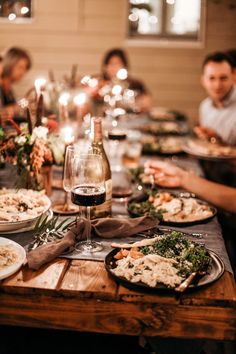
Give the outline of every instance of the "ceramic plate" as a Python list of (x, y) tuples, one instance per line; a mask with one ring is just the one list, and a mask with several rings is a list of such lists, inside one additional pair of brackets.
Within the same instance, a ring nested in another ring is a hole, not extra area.
[[(199, 218), (195, 220), (180, 220), (182, 221), (171, 220), (171, 216), (168, 221), (164, 220), (160, 221), (160, 223), (164, 225), (177, 226), (188, 226), (197, 224), (209, 221), (210, 220), (217, 214), (217, 209), (213, 206), (210, 205), (206, 202), (197, 198), (192, 194), (190, 193), (174, 192), (172, 193), (168, 192), (169, 194), (175, 198), (182, 200), (188, 198), (194, 198), (200, 204), (209, 207), (211, 214), (210, 216), (205, 216), (201, 218)], [(127, 206), (130, 216), (135, 217), (144, 216), (142, 215), (148, 214), (148, 210), (146, 209), (145, 208), (145, 212), (139, 211), (135, 211), (133, 205), (134, 207), (134, 203), (137, 203), (137, 206), (140, 207), (140, 203), (143, 202), (147, 201), (149, 197), (147, 193), (141, 193), (141, 194), (135, 197), (130, 199)], [(160, 194), (166, 191), (159, 191)]]
[(17, 243), (13, 241), (6, 238), (0, 237), (0, 250), (1, 252), (1, 247), (5, 246), (11, 248), (17, 254), (17, 258), (15, 262), (12, 264), (8, 266), (1, 268), (1, 262), (0, 265), (0, 280), (4, 279), (4, 278), (8, 277), (18, 271), (24, 262), (26, 258), (26, 253), (23, 247), (21, 246)]
[[(175, 288), (169, 288), (163, 284), (157, 284), (157, 286), (153, 288), (145, 284), (140, 282), (134, 283), (128, 280), (123, 277), (120, 277), (114, 274), (111, 270), (116, 267), (116, 262), (117, 260), (113, 257), (121, 250), (116, 248), (107, 255), (105, 259), (105, 266), (107, 271), (112, 278), (119, 283), (132, 290), (146, 291), (151, 292), (176, 292)], [(196, 281), (189, 285), (188, 289), (185, 291), (190, 291), (208, 285), (212, 283), (221, 277), (224, 271), (224, 264), (220, 257), (210, 250), (208, 250), (208, 254), (212, 257), (212, 262), (211, 267), (207, 274), (195, 280)]]

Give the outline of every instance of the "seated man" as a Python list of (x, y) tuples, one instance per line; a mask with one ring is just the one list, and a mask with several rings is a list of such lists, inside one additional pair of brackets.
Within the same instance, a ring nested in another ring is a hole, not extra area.
[(201, 102), (199, 111), (200, 121), (200, 127), (195, 128), (195, 131), (198, 136), (202, 138), (214, 137), (218, 137), (225, 143), (234, 145), (236, 142), (236, 89), (234, 85), (235, 79), (234, 65), (231, 57), (224, 53), (219, 52), (211, 54), (206, 57), (203, 63), (202, 76), (201, 81), (203, 86), (208, 94), (208, 97)]
[(234, 81), (236, 85), (236, 49), (230, 49), (226, 51), (226, 54), (231, 57), (232, 63), (233, 61), (234, 75)]

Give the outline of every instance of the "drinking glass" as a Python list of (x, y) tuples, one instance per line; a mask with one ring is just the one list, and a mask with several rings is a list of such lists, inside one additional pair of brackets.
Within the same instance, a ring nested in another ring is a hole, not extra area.
[(142, 149), (142, 145), (140, 142), (136, 141), (129, 141), (127, 145), (127, 148), (123, 156), (123, 164), (128, 168), (136, 168), (139, 166), (140, 162), (141, 153)]
[[(102, 156), (97, 154), (81, 154), (79, 155), (75, 154), (72, 164), (72, 185), (71, 194), (72, 202), (75, 204), (86, 208), (86, 216), (89, 221), (90, 219), (90, 212), (91, 206), (99, 205), (105, 202), (106, 193), (105, 186), (105, 176), (103, 168), (103, 163)], [(87, 240), (83, 242), (79, 242), (75, 247), (76, 251), (81, 251), (87, 253), (100, 251), (103, 248), (101, 244), (97, 242), (91, 240), (91, 235), (89, 231), (87, 235)]]
[(75, 209), (70, 207), (70, 194), (72, 187), (72, 166), (75, 153), (75, 147), (72, 145), (70, 145), (66, 147), (65, 157), (64, 157), (63, 176), (63, 187), (66, 193), (64, 206), (63, 207), (64, 211), (71, 212), (75, 211)]

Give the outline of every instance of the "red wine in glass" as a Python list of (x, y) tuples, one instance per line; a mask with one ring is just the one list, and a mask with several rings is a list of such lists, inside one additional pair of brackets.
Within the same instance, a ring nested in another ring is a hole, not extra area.
[(94, 206), (99, 205), (105, 202), (106, 195), (105, 188), (103, 187), (99, 187), (91, 185), (79, 185), (75, 187), (74, 187), (71, 193), (72, 202), (78, 205), (87, 207), (88, 206)]

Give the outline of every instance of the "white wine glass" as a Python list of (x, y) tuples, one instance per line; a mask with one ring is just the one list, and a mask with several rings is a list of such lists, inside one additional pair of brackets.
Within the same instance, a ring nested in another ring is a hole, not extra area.
[[(89, 221), (90, 219), (90, 210), (92, 206), (100, 205), (104, 203), (106, 198), (105, 180), (105, 176), (103, 167), (103, 163), (101, 155), (89, 153), (90, 154), (81, 154), (79, 155), (75, 154), (73, 159), (72, 166), (72, 181), (71, 198), (73, 203), (82, 207), (86, 207), (86, 216)], [(78, 251), (87, 253), (100, 251), (103, 247), (100, 243), (91, 240), (91, 235), (90, 232), (87, 236), (87, 240), (80, 242), (74, 247)]]

